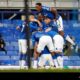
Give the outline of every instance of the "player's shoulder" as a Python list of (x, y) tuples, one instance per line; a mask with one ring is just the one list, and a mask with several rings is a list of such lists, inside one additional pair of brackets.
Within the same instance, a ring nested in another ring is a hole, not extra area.
[(50, 11), (50, 7), (44, 6), (42, 6), (42, 9), (45, 10)]

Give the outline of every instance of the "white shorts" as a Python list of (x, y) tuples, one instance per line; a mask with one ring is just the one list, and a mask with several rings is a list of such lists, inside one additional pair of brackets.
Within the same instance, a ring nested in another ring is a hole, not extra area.
[(52, 40), (53, 39), (49, 36), (42, 36), (39, 41), (37, 49), (37, 52), (41, 53), (44, 49), (46, 46), (47, 46), (50, 52), (53, 52), (54, 50), (54, 46)]
[(27, 40), (23, 39), (19, 39), (18, 41), (19, 47), (19, 52), (23, 54), (26, 54), (27, 50)]
[(56, 51), (63, 52), (64, 40), (62, 36), (60, 35), (56, 35), (53, 37), (54, 43), (55, 52)]
[(64, 31), (63, 25), (63, 21), (61, 15), (57, 21), (58, 29), (58, 31)]
[(49, 66), (53, 66), (54, 64), (53, 65), (53, 60), (51, 54), (42, 54), (40, 57), (38, 64), (39, 67), (44, 67), (46, 65), (46, 61), (50, 62), (49, 63)]

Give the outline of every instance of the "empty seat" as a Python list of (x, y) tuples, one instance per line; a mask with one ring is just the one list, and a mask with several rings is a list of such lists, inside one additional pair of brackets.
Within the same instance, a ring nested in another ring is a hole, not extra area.
[(8, 56), (0, 56), (0, 60), (10, 60), (10, 57)]
[(63, 56), (64, 61), (65, 60), (69, 60), (68, 56)]
[(17, 56), (18, 55), (17, 51), (13, 51), (15, 50), (11, 51), (8, 51), (7, 54), (9, 56)]
[(6, 61), (2, 61), (1, 64), (2, 65), (14, 65), (15, 64), (14, 60), (4, 60)]
[(18, 42), (11, 42), (10, 46), (11, 45), (14, 46), (18, 46)]
[(18, 61), (14, 61), (14, 65), (18, 66), (19, 64), (19, 59)]
[(8, 51), (11, 50), (9, 51), (14, 51), (14, 47), (12, 46), (6, 46), (6, 50)]
[(11, 56), (11, 60), (19, 60), (20, 57), (18, 56)]
[(69, 60), (77, 60), (75, 61), (80, 60), (80, 57), (78, 56), (69, 56)]
[(5, 56), (7, 54), (3, 51), (0, 51), (0, 56)]

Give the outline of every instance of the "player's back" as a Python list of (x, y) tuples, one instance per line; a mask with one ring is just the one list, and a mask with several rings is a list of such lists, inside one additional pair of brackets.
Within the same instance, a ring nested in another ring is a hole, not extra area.
[[(43, 30), (47, 36), (48, 35), (52, 37), (56, 35), (57, 33), (58, 35), (58, 31), (55, 30), (57, 29), (53, 27), (52, 24), (53, 23), (47, 24), (44, 22), (42, 23), (43, 27)], [(50, 28), (51, 30), (47, 32), (45, 32), (45, 31)], [(56, 26), (55, 24), (54, 26)]]
[(41, 37), (46, 35), (45, 32), (39, 31), (38, 31), (34, 34), (35, 36), (36, 41), (40, 41), (39, 40)]
[(53, 37), (58, 34), (58, 33), (52, 30), (51, 30), (47, 32), (46, 33), (46, 34), (52, 37)]

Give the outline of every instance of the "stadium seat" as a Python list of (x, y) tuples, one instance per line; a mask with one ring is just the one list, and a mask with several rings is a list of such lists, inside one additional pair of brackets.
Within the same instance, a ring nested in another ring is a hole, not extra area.
[(69, 59), (68, 56), (63, 56), (64, 61), (65, 60), (68, 60)]
[(10, 57), (5, 55), (6, 56), (0, 56), (0, 60), (10, 60)]
[(2, 65), (6, 65), (6, 66), (10, 65), (14, 65), (16, 63), (12, 60), (4, 60), (6, 61), (2, 61), (1, 64)]
[(5, 56), (6, 55), (4, 51), (0, 51), (0, 56)]
[(14, 65), (17, 65), (15, 66), (19, 65), (19, 59), (18, 61), (14, 61)]
[(69, 56), (69, 60), (80, 60), (80, 57), (78, 56)]
[(17, 56), (18, 55), (17, 51), (13, 50), (14, 51), (7, 51), (7, 55), (10, 56)]
[(19, 60), (19, 56), (11, 56), (11, 60)]
[(10, 46), (11, 45), (14, 46), (18, 46), (18, 42), (11, 42)]
[(14, 46), (14, 49), (18, 51), (19, 50), (19, 46)]

